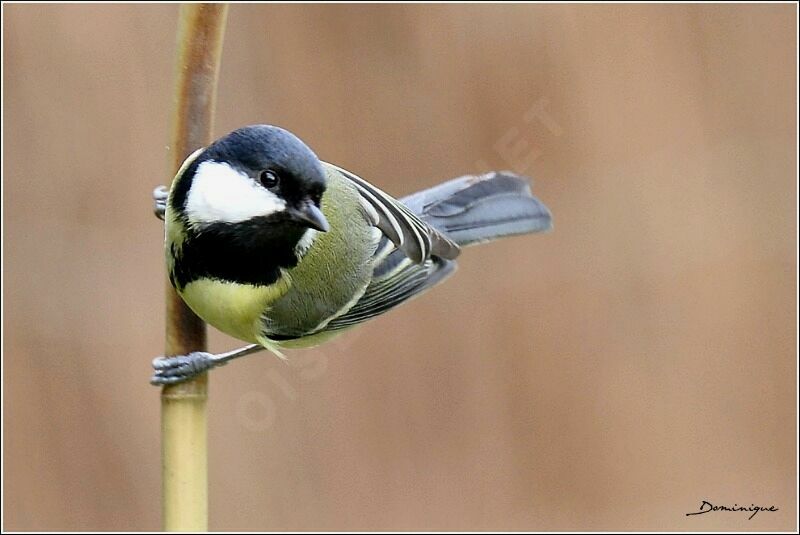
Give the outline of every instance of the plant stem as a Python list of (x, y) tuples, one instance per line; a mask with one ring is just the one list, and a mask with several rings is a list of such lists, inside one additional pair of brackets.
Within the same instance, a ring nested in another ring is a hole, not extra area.
[[(191, 380), (162, 388), (161, 398), (162, 440), (163, 526), (165, 531), (206, 531), (208, 527), (207, 430), (207, 373)], [(210, 143), (222, 45), (227, 12), (226, 4), (183, 4), (180, 9), (177, 48), (175, 106), (170, 147), (170, 167), (176, 173), (185, 158), (195, 150)], [(168, 283), (166, 298), (166, 339), (165, 356), (180, 355), (206, 349), (206, 326), (185, 304)]]

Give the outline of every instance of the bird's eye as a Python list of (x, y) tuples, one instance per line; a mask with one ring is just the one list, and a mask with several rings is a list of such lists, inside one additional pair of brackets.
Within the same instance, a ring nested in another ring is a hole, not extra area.
[(271, 189), (277, 186), (279, 182), (279, 178), (277, 174), (273, 171), (269, 170), (265, 170), (260, 172), (259, 176), (259, 180), (262, 185), (266, 188)]

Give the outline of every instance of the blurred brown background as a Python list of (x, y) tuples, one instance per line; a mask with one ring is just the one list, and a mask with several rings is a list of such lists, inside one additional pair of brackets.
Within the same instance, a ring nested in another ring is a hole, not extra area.
[[(398, 196), (466, 172), (506, 167), (535, 177), (535, 191), (555, 213), (554, 233), (505, 241), (466, 252), (457, 276), (430, 294), (319, 350), (297, 352), (289, 366), (267, 356), (250, 358), (212, 373), (210, 428), (211, 529), (221, 530), (345, 529), (532, 530), (796, 530), (795, 289), (796, 194), (795, 5), (245, 6), (230, 9), (219, 94), (217, 134), (257, 121), (281, 125), (297, 133), (323, 158), (349, 168)], [(172, 93), (177, 5), (4, 5), (4, 81), (4, 528), (12, 530), (157, 530), (160, 526), (159, 391), (148, 384), (151, 359), (163, 350), (163, 227), (151, 214), (150, 189), (169, 180), (166, 153)], [(776, 513), (714, 513), (686, 518), (705, 499), (719, 504), (776, 505)], [(231, 349), (237, 342), (213, 333), (211, 349)]]

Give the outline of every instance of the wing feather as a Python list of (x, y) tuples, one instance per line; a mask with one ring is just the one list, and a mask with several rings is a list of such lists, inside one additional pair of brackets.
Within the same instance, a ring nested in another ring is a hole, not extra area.
[(422, 220), (402, 203), (360, 177), (346, 170), (332, 164), (326, 163), (355, 185), (360, 194), (374, 209), (378, 216), (377, 226), (383, 231), (386, 236), (414, 262), (418, 264), (422, 263), (432, 256), (436, 256), (446, 259), (453, 259), (459, 254), (460, 250), (456, 244), (437, 230)]
[(326, 324), (325, 330), (341, 329), (363, 322), (388, 310), (419, 294), (440, 281), (455, 269), (456, 263), (452, 261), (461, 251), (454, 242), (424, 221), (407, 206), (368, 182), (342, 168), (325, 163), (356, 187), (365, 216), (383, 233), (373, 256), (373, 277), (362, 296), (348, 309)]
[[(449, 260), (434, 258), (426, 261), (422, 264), (413, 263), (405, 259), (405, 265), (400, 268), (381, 278), (373, 279), (364, 294), (358, 302), (344, 314), (336, 318), (327, 324), (326, 329), (334, 330), (349, 327), (381, 314), (419, 294), (441, 281), (445, 277), (453, 272), (456, 266), (456, 262)], [(392, 258), (391, 254), (386, 258)]]

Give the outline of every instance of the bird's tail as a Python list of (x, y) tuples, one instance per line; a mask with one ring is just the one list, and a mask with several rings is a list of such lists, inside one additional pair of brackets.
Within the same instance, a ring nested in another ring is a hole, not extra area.
[(549, 230), (552, 226), (551, 214), (545, 205), (532, 195), (528, 180), (508, 172), (494, 172), (483, 175), (460, 177), (406, 197), (400, 200), (427, 222), (444, 233), (462, 247), (493, 240), (503, 237)]

